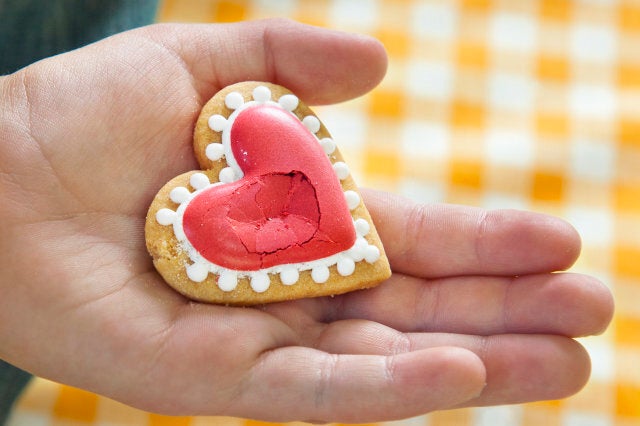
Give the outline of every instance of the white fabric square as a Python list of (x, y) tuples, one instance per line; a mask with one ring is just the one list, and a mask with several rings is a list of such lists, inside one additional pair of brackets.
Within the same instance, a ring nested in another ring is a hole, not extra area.
[(592, 362), (591, 380), (609, 383), (613, 382), (616, 376), (615, 369), (615, 359), (613, 343), (609, 341), (606, 334), (604, 335), (578, 339), (578, 340), (585, 348), (589, 354)]
[(331, 134), (339, 149), (344, 149), (363, 150), (365, 145), (365, 137), (368, 125), (368, 116), (365, 112), (341, 108), (337, 106), (330, 108), (316, 108), (316, 112)]
[(472, 413), (473, 415), (473, 426), (479, 426), (511, 425), (519, 425), (522, 421), (522, 406), (510, 405), (504, 405), (506, 406), (485, 407), (473, 409)]
[(493, 164), (524, 167), (528, 167), (532, 165), (534, 156), (534, 147), (535, 143), (531, 134), (525, 130), (521, 131), (515, 131), (491, 129), (487, 131), (485, 138), (486, 156), (489, 162)]
[(413, 158), (416, 157), (430, 158), (439, 160), (448, 159), (450, 155), (450, 135), (448, 127), (441, 123), (435, 123), (423, 121), (408, 121), (402, 126), (401, 140), (401, 144), (403, 155)]
[(572, 113), (581, 118), (610, 119), (614, 117), (617, 109), (616, 98), (614, 91), (609, 85), (603, 85), (575, 84), (569, 89), (569, 99), (570, 109)]
[(8, 419), (7, 420), (7, 426), (27, 426), (25, 425), (34, 426), (48, 426), (52, 424), (51, 418), (47, 415), (41, 412), (31, 412), (23, 409), (21, 410), (13, 410)]
[(443, 202), (446, 195), (446, 188), (444, 182), (432, 182), (428, 183), (421, 180), (417, 181), (412, 179), (403, 179), (398, 186), (398, 192), (403, 195), (419, 203), (429, 204)]
[(331, 22), (337, 27), (347, 29), (351, 31), (361, 31), (374, 30), (377, 26), (378, 20), (379, 4), (379, 0), (334, 0), (329, 13)]
[(414, 35), (423, 38), (452, 39), (457, 31), (458, 12), (454, 2), (437, 2), (432, 3), (424, 2), (419, 2), (413, 7), (412, 15), (411, 30)]
[(451, 99), (453, 90), (454, 75), (454, 71), (450, 63), (423, 61), (412, 61), (407, 66), (405, 84), (405, 91), (415, 96), (443, 100)]
[(533, 80), (524, 76), (502, 73), (494, 73), (490, 75), (489, 84), (489, 101), (491, 106), (523, 112), (527, 112), (532, 110), (534, 106), (535, 94), (535, 84)]
[(609, 27), (585, 24), (577, 24), (572, 27), (570, 35), (570, 50), (574, 59), (589, 61), (596, 61), (609, 63), (613, 64), (616, 59), (617, 49), (617, 35), (613, 27)]
[(572, 410), (567, 410), (563, 413), (561, 425), (564, 426), (614, 426), (614, 422), (611, 416), (595, 412), (584, 412)]
[(597, 247), (608, 246), (614, 242), (614, 224), (615, 220), (611, 210), (591, 206), (582, 208), (578, 206), (567, 207), (566, 218), (576, 229), (580, 235), (585, 246), (595, 246)]
[(612, 181), (615, 176), (616, 148), (614, 144), (608, 141), (585, 141), (579, 140), (573, 142), (571, 146), (570, 169), (572, 176), (576, 178), (587, 179), (591, 181), (606, 183)]
[(526, 210), (531, 208), (529, 200), (526, 196), (513, 195), (494, 192), (489, 192), (482, 197), (482, 207), (488, 209), (509, 209)]
[(537, 25), (536, 21), (533, 17), (526, 14), (507, 12), (498, 12), (492, 15), (490, 26), (489, 39), (492, 46), (501, 49), (519, 51), (532, 51), (536, 47), (537, 41)]
[(294, 16), (298, 4), (297, 0), (255, 0), (256, 15), (288, 16)]

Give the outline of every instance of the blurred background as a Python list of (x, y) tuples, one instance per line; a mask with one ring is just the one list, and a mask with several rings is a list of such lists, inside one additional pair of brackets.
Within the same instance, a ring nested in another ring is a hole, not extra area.
[[(566, 400), (511, 406), (445, 411), (385, 426), (492, 425), (629, 426), (640, 424), (640, 1), (592, 0), (254, 0), (220, 1), (208, 0), (162, 0), (156, 20), (166, 22), (227, 22), (279, 16), (321, 26), (373, 35), (384, 43), (390, 58), (388, 76), (372, 93), (351, 102), (314, 109), (331, 131), (359, 184), (401, 193), (421, 202), (449, 202), (493, 208), (529, 209), (561, 216), (573, 223), (583, 237), (583, 254), (573, 270), (597, 276), (611, 287), (616, 299), (617, 311), (611, 327), (604, 335), (581, 339), (593, 358), (592, 380), (580, 393)], [(256, 426), (268, 423), (226, 418), (166, 417), (139, 411), (91, 393), (35, 378), (19, 402), (9, 425), (178, 425), (221, 425)]]

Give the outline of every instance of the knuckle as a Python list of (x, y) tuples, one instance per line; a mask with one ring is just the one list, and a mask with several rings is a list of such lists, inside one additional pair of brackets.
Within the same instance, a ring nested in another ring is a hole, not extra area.
[(335, 373), (338, 362), (338, 355), (326, 354), (324, 360), (320, 366), (319, 375), (314, 391), (314, 404), (318, 412), (324, 412), (330, 405), (330, 398), (331, 388), (335, 378)]

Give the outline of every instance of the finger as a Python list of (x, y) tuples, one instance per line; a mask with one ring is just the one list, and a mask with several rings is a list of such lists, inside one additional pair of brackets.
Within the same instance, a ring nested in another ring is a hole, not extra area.
[(451, 275), (521, 275), (567, 269), (576, 259), (580, 250), (580, 239), (574, 228), (564, 221), (550, 216), (523, 211), (505, 210), (488, 211), (478, 208), (449, 205), (420, 205), (393, 194), (365, 190), (366, 203), (373, 216), (394, 271), (421, 277), (441, 277)]
[(318, 28), (283, 19), (270, 19), (223, 25), (164, 25), (147, 27), (146, 34), (176, 53), (190, 71), (195, 81), (207, 98), (222, 87), (236, 82), (249, 80), (268, 81), (286, 86), (309, 104), (325, 104), (346, 100), (363, 94), (377, 85), (386, 72), (387, 60), (385, 50), (378, 41), (370, 37)]
[(472, 351), (478, 355), (487, 369), (487, 384), (480, 396), (461, 404), (465, 406), (510, 404), (531, 401), (563, 398), (573, 394), (582, 388), (588, 379), (590, 371), (590, 361), (587, 353), (580, 344), (569, 338), (552, 335), (529, 335), (507, 334), (483, 337), (479, 336), (438, 333), (402, 333), (371, 321), (351, 320), (335, 323), (327, 327), (319, 343), (319, 348), (334, 353), (390, 355), (446, 347), (458, 347)]
[(457, 277), (430, 281), (404, 276), (396, 277), (371, 290), (352, 293), (333, 299), (325, 299), (320, 320), (324, 322), (360, 318), (379, 322), (402, 331), (430, 331), (485, 335), (507, 333), (529, 333), (558, 334), (574, 337), (598, 334), (605, 330), (613, 315), (613, 301), (611, 293), (604, 284), (590, 276), (570, 273), (533, 275), (520, 277)]
[(478, 354), (486, 365), (487, 371), (487, 385), (479, 397), (465, 402), (461, 406), (479, 406), (512, 404), (543, 400), (561, 399), (577, 393), (588, 381), (591, 369), (591, 364), (588, 352), (577, 342), (569, 338), (552, 335), (526, 335), (508, 334), (487, 337), (467, 336), (465, 343), (459, 336), (451, 335), (429, 336), (430, 343), (437, 346), (446, 345), (454, 345), (466, 348)]
[(244, 391), (230, 408), (229, 413), (275, 421), (303, 420), (318, 422), (338, 421), (347, 423), (390, 420), (409, 417), (438, 409), (443, 409), (475, 397), (481, 392), (485, 382), (484, 368), (477, 356), (466, 350), (455, 348), (436, 348), (390, 356), (364, 355), (333, 355), (314, 349), (299, 347), (287, 347), (267, 352), (253, 369)]

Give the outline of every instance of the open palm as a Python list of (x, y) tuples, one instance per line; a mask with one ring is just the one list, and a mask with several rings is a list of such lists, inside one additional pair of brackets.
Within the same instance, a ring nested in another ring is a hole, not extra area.
[(232, 415), (270, 420), (375, 421), (406, 417), (455, 406), (500, 404), (561, 397), (579, 390), (589, 375), (589, 358), (572, 337), (602, 332), (612, 315), (612, 299), (604, 286), (588, 276), (550, 273), (569, 267), (578, 255), (581, 242), (571, 227), (558, 219), (526, 212), (492, 211), (449, 205), (420, 206), (390, 194), (365, 191), (365, 199), (388, 251), (394, 276), (375, 289), (331, 298), (308, 299), (253, 308), (232, 308), (190, 302), (161, 282), (144, 247), (145, 212), (158, 189), (170, 178), (197, 167), (191, 146), (193, 126), (202, 105), (220, 88), (240, 80), (262, 80), (283, 84), (310, 104), (338, 102), (364, 93), (380, 82), (386, 67), (385, 53), (375, 40), (277, 20), (227, 25), (159, 25), (132, 31), (36, 64), (0, 80), (2, 95), (0, 115), (0, 231), (0, 357), (36, 374), (97, 392), (138, 407), (163, 413)]

